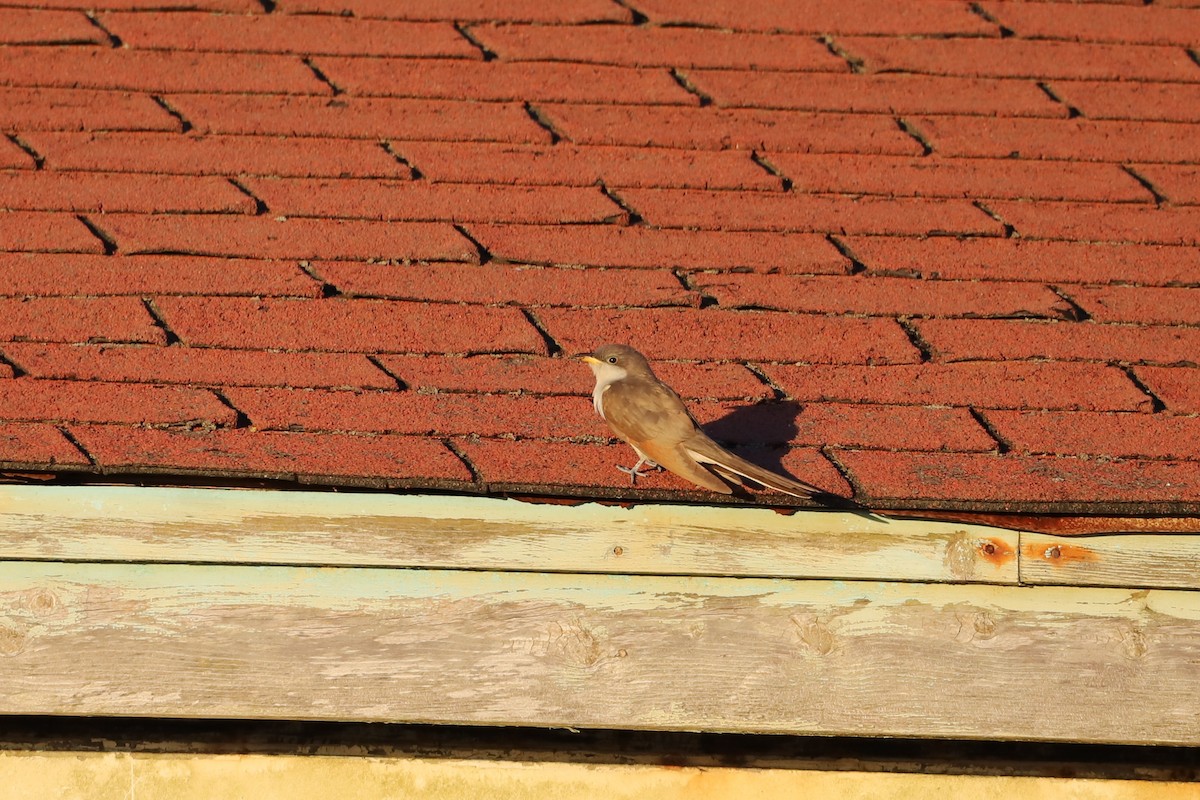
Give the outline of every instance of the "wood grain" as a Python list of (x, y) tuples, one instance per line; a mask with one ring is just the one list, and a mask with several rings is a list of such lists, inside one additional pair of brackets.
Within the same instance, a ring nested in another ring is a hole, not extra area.
[(927, 521), (879, 521), (845, 513), (810, 512), (782, 515), (767, 509), (650, 504), (625, 507), (588, 503), (570, 507), (482, 497), (398, 495), (363, 493), (278, 492), (165, 488), (0, 486), (0, 558), (73, 560), (440, 567), (476, 569), (653, 574), (810, 577), (928, 581), (1016, 583), (1018, 534), (1000, 529)]
[(439, 723), (634, 728), (1189, 744), (1200, 744), (1200, 592), (649, 576), (520, 574), (482, 571), (143, 564), (0, 563), (0, 695), (4, 713), (382, 720)]
[(1176, 534), (1141, 534), (1077, 537), (1063, 537), (1027, 533), (1021, 535), (1020, 569), (1022, 581), (1029, 584), (1115, 586), (1157, 588), (1200, 589), (1200, 535)]

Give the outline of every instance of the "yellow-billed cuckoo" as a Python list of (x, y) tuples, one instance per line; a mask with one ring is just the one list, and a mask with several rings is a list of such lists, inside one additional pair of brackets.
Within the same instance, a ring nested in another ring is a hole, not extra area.
[(640, 458), (633, 468), (617, 467), (630, 474), (632, 482), (645, 473), (639, 471), (643, 465), (664, 468), (704, 488), (728, 494), (733, 491), (729, 482), (744, 486), (743, 479), (798, 497), (828, 496), (822, 489), (785, 477), (758, 466), (724, 449), (701, 430), (675, 391), (656, 377), (645, 356), (627, 345), (608, 344), (581, 358), (590, 366), (596, 378), (593, 400), (596, 410), (616, 435), (634, 448)]

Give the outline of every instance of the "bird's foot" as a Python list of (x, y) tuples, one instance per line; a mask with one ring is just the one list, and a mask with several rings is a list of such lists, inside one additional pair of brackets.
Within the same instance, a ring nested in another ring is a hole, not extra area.
[[(641, 459), (632, 467), (625, 467), (620, 465), (616, 465), (618, 470), (630, 475), (631, 481), (631, 485), (636, 485), (637, 478), (647, 475), (652, 471), (661, 471), (663, 468), (656, 463), (645, 459)], [(644, 470), (639, 469), (644, 465), (648, 468)]]

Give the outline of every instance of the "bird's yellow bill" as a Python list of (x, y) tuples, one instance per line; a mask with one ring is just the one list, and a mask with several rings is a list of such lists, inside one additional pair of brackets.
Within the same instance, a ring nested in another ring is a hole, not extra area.
[(585, 355), (580, 357), (580, 360), (586, 363), (593, 364), (598, 364), (603, 363), (597, 359), (590, 355)]

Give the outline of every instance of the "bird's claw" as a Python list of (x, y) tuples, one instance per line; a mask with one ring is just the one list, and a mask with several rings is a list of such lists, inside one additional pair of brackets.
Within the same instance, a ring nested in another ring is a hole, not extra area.
[[(636, 479), (648, 474), (652, 471), (661, 471), (663, 468), (658, 464), (641, 458), (633, 467), (626, 467), (616, 464), (616, 468), (620, 471), (630, 475), (631, 481), (631, 485), (636, 485)], [(640, 470), (643, 464), (647, 466), (646, 470)]]

